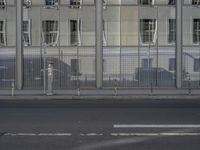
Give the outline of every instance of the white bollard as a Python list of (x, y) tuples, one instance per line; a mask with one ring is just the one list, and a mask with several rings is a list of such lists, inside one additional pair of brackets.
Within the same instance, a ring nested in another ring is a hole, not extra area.
[(48, 66), (47, 70), (48, 72), (48, 81), (47, 92), (48, 97), (49, 96), (53, 95), (53, 65), (50, 63)]
[(14, 88), (15, 86), (13, 81), (12, 84), (11, 95), (14, 96)]
[(116, 97), (118, 93), (117, 92), (117, 87), (115, 87), (114, 90), (114, 94)]
[(78, 87), (77, 91), (77, 95), (80, 96), (80, 89)]

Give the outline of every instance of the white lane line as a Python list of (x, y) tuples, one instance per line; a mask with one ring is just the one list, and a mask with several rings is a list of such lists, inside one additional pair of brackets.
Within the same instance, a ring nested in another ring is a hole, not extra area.
[[(2, 135), (6, 136), (72, 136), (72, 134), (70, 133), (6, 133)], [(80, 136), (103, 136), (103, 134), (101, 133), (80, 133)]]
[(70, 136), (73, 134), (69, 133), (5, 133), (4, 136)]
[(114, 136), (200, 136), (200, 133), (112, 133), (109, 135)]
[(33, 133), (5, 133), (4, 136), (37, 136), (37, 134)]
[(103, 136), (103, 134), (99, 133), (101, 134), (93, 133), (89, 133), (83, 134), (85, 133), (80, 133), (80, 136)]
[(147, 125), (141, 124), (132, 124), (134, 125), (128, 124), (116, 124), (112, 126), (115, 128), (200, 128), (200, 125), (198, 124), (151, 124)]
[(39, 133), (38, 136), (71, 136), (73, 134), (69, 133)]
[[(179, 133), (174, 132), (170, 133), (110, 133), (111, 136), (200, 136), (200, 133)], [(5, 133), (4, 136), (72, 136), (72, 134), (70, 133)], [(105, 134), (99, 133), (80, 133), (80, 136), (102, 136)]]

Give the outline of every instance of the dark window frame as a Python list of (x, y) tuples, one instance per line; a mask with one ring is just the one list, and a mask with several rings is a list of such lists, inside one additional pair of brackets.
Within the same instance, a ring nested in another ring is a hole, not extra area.
[(150, 5), (154, 5), (154, 0), (140, 0), (140, 5), (146, 6)]
[(200, 0), (192, 0), (191, 3), (193, 5), (200, 5)]
[(170, 44), (174, 44), (176, 41), (176, 19), (168, 19), (168, 43)]
[(169, 71), (175, 71), (176, 69), (176, 59), (174, 58), (170, 58), (169, 61)]
[(80, 59), (75, 58), (70, 60), (71, 69), (71, 73), (73, 76), (77, 76), (80, 75)]
[(30, 46), (31, 44), (31, 20), (30, 19), (28, 20), (24, 20), (23, 23), (23, 36), (24, 46)]
[(59, 32), (59, 24), (58, 20), (43, 20), (42, 23), (43, 43), (45, 43), (50, 46), (56, 46), (58, 44)]
[(195, 58), (194, 60), (194, 64), (193, 68), (194, 72), (200, 72), (200, 58)]
[(5, 0), (0, 0), (0, 8), (4, 9), (6, 6), (7, 1)]
[(141, 68), (143, 68), (148, 69), (153, 67), (153, 58), (143, 58), (141, 64)]
[(54, 7), (58, 5), (58, 0), (45, 0), (45, 6), (48, 7)]
[(6, 20), (0, 20), (0, 46), (6, 46), (7, 42), (6, 44), (7, 41), (6, 40)]
[(199, 44), (200, 42), (200, 18), (194, 18), (193, 21), (193, 43), (195, 44)]
[(157, 20), (155, 19), (140, 19), (140, 36), (142, 44), (150, 44), (155, 43), (155, 42), (157, 39)]
[(168, 5), (175, 5), (176, 4), (176, 0), (168, 0)]
[(71, 19), (70, 22), (70, 45), (75, 45), (73, 46), (81, 45), (81, 28), (82, 24), (80, 19)]

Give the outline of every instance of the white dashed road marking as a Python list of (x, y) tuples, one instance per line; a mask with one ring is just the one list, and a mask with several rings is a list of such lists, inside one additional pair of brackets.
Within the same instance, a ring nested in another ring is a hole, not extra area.
[(200, 133), (112, 133), (109, 135), (114, 136), (200, 136)]
[(132, 125), (130, 124), (116, 124), (112, 127), (117, 128), (200, 128), (200, 125), (198, 124), (186, 124), (188, 125), (180, 124), (149, 124), (151, 125), (137, 124)]
[[(173, 132), (175, 133), (171, 132), (173, 133), (110, 133), (110, 136), (200, 136), (200, 133), (196, 133), (190, 132), (192, 133), (179, 133)], [(5, 136), (67, 136), (69, 137), (73, 135), (70, 133), (6, 133), (2, 135)], [(78, 135), (87, 137), (92, 136), (102, 136), (105, 134), (101, 133), (81, 133)]]
[(103, 134), (101, 132), (100, 134), (94, 133), (87, 133), (85, 134), (81, 133), (80, 136), (103, 136)]
[(5, 133), (4, 136), (72, 136), (72, 134), (70, 133)]

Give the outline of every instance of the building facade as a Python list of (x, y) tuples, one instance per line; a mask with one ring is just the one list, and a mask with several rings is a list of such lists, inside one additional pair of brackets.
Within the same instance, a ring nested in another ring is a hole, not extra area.
[[(98, 42), (102, 43), (102, 66), (102, 88), (118, 86), (124, 88), (147, 88), (152, 87), (159, 88), (164, 87), (173, 88), (177, 87), (177, 80), (181, 81), (181, 88), (191, 87), (196, 88), (200, 88), (200, 0), (183, 0), (181, 7), (181, 22), (182, 30), (181, 45), (181, 53), (177, 54), (177, 42), (180, 42), (177, 38), (177, 4), (176, 0), (102, 0), (102, 6), (101, 35), (103, 41), (96, 41), (97, 37), (97, 15), (97, 1), (93, 0), (24, 0), (23, 5), (22, 37), (23, 41), (23, 88), (28, 89), (42, 89), (47, 76), (43, 73), (48, 63), (52, 63), (54, 68), (54, 80), (53, 84), (55, 89), (71, 89), (79, 87), (84, 88), (96, 88), (97, 75), (97, 58), (96, 51)], [(18, 37), (17, 32), (17, 19), (16, 15), (17, 9), (17, 0), (0, 0), (0, 84), (1, 88), (10, 88), (12, 84), (17, 82), (16, 75), (17, 74), (16, 57), (17, 46), (16, 42)], [(181, 64), (177, 69), (177, 55), (179, 56)], [(178, 69), (180, 76), (177, 76)]]

